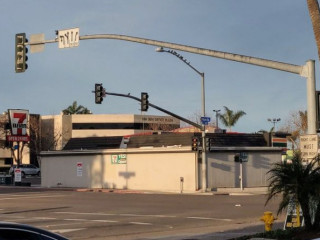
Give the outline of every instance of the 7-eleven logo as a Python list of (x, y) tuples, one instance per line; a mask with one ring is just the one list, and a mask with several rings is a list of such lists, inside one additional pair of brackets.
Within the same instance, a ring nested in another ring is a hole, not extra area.
[(11, 125), (12, 135), (16, 135), (20, 136), (28, 134), (27, 133), (27, 128), (28, 124), (29, 114), (28, 110), (9, 110), (10, 118)]

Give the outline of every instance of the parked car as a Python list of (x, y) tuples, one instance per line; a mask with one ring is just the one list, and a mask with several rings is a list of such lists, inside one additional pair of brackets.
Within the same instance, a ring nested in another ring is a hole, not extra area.
[[(22, 164), (18, 166), (19, 169), (21, 170), (21, 176), (24, 177), (27, 175), (31, 175), (36, 176), (34, 175), (40, 176), (41, 173), (40, 168), (39, 168), (32, 164)], [(18, 165), (14, 165), (14, 166), (10, 168), (9, 173), (9, 174), (13, 175), (14, 173), (14, 169), (18, 167), (17, 166)]]
[(38, 239), (47, 240), (68, 240), (68, 239), (64, 237), (54, 233), (38, 228), (23, 224), (22, 224), (3, 222), (0, 221), (0, 239), (9, 240), (26, 240), (24, 239), (33, 240), (40, 240)]

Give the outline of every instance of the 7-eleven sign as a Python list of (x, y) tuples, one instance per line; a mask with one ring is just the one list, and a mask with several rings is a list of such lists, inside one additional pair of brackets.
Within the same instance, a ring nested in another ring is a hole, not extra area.
[(14, 109), (10, 109), (8, 110), (9, 114), (11, 129), (11, 135), (15, 135), (22, 136), (27, 135), (27, 131), (29, 119), (29, 111), (27, 110)]

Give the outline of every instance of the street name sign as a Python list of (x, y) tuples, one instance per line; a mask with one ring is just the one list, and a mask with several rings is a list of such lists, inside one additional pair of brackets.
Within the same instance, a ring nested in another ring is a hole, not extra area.
[(240, 161), (243, 162), (248, 162), (248, 153), (246, 152), (240, 152), (240, 156), (238, 157), (240, 157)]
[(72, 28), (74, 29), (59, 30), (58, 33), (58, 47), (61, 48), (65, 48), (78, 47), (79, 45), (79, 28)]
[(306, 159), (306, 160), (315, 158), (318, 154), (318, 135), (316, 134), (312, 134), (308, 135), (304, 135), (300, 136), (300, 147), (302, 158), (302, 159)]
[(201, 120), (202, 124), (207, 125), (209, 125), (207, 124), (211, 121), (210, 117), (201, 117)]

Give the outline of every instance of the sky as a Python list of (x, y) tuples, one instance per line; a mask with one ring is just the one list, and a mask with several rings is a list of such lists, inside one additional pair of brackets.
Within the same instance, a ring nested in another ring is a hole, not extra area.
[[(58, 43), (46, 44), (44, 52), (28, 54), (28, 69), (23, 73), (15, 73), (14, 61), (15, 43), (15, 33), (26, 33), (28, 39), (31, 34), (44, 33), (46, 41), (56, 38), (55, 31), (79, 27), (80, 36), (99, 34), (117, 34), (161, 41), (273, 60), (303, 66), (310, 58), (316, 61), (316, 85), (319, 86), (319, 64), (316, 45), (307, 6), (305, 0), (119, 0), (57, 0), (53, 1), (33, 0), (0, 0), (0, 29), (2, 33), (0, 40), (0, 113), (10, 109), (27, 109), (32, 113), (47, 115), (59, 114), (75, 101), (91, 110), (95, 114), (141, 114), (139, 102), (128, 98), (107, 95), (102, 104), (95, 104), (93, 91), (95, 83), (102, 83), (107, 92), (126, 94), (139, 97), (142, 92), (147, 92), (151, 103), (185, 118), (201, 116), (202, 107), (201, 88), (201, 77), (187, 65), (171, 54), (155, 52), (156, 46), (110, 39), (80, 40), (78, 48), (58, 49)], [(251, 65), (185, 52), (177, 51), (200, 72), (205, 73), (205, 96), (206, 114), (214, 123), (215, 117), (213, 110), (219, 110), (223, 113), (223, 105), (234, 111), (242, 110), (246, 113), (232, 129), (233, 131), (251, 133), (261, 130), (269, 130), (273, 125), (267, 118), (281, 118), (281, 122), (277, 124), (277, 128), (282, 126), (293, 111), (306, 110), (306, 80), (299, 75)], [(146, 114), (155, 115), (166, 115), (158, 110), (150, 108)]]

